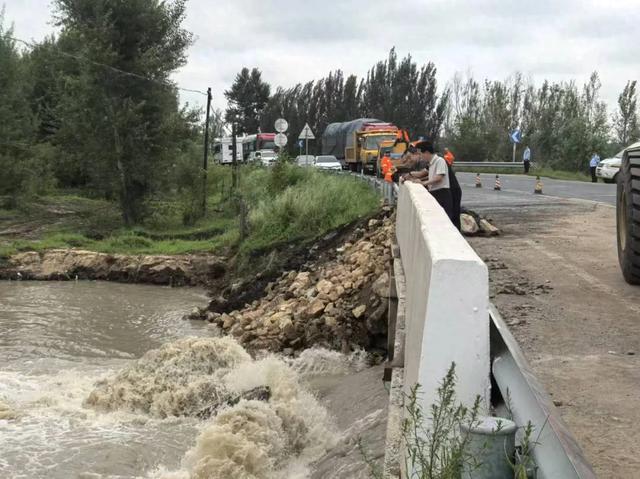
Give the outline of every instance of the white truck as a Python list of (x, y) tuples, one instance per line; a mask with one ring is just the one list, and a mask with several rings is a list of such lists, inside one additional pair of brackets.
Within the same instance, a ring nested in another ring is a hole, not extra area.
[(625, 279), (628, 283), (636, 285), (640, 284), (640, 144), (635, 144), (624, 151), (618, 176), (617, 187), (617, 241), (619, 262)]
[[(225, 138), (220, 138), (215, 140), (213, 148), (213, 157), (214, 161), (220, 164), (233, 164), (232, 147), (232, 137), (227, 137)], [(236, 147), (237, 153), (236, 158), (238, 162), (243, 162), (243, 152), (242, 137), (236, 137)]]

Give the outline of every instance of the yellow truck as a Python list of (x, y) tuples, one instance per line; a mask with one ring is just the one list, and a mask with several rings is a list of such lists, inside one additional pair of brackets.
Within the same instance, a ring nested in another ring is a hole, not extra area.
[(381, 144), (395, 141), (398, 129), (395, 125), (375, 119), (362, 118), (348, 122), (332, 123), (328, 125), (322, 137), (322, 155), (333, 155), (341, 162), (344, 168), (353, 171), (363, 171), (375, 173), (378, 167), (379, 154)]

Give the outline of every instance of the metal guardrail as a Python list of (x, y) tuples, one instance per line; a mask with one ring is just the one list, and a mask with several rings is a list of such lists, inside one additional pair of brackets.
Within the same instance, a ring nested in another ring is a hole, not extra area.
[(348, 176), (367, 183), (373, 190), (386, 200), (388, 204), (392, 206), (397, 203), (399, 189), (397, 183), (390, 183), (382, 179), (373, 176), (341, 170), (326, 170), (331, 173)]
[(454, 164), (454, 167), (459, 168), (467, 168), (465, 167), (474, 168), (493, 168), (516, 169), (524, 169), (524, 162), (487, 162), (463, 161), (459, 161)]
[(491, 320), (491, 360), (493, 377), (503, 398), (508, 398), (509, 404), (505, 404), (517, 425), (523, 428), (529, 421), (534, 426), (533, 439), (536, 443), (533, 449), (534, 460), (537, 467), (536, 479), (596, 479), (596, 475), (577, 442), (562, 419), (551, 399), (536, 378), (517, 343), (496, 308), (492, 304), (489, 311)]

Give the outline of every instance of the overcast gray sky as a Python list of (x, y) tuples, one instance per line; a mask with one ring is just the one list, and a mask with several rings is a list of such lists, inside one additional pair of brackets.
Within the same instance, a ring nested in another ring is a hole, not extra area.
[[(202, 90), (212, 86), (215, 107), (225, 107), (223, 91), (229, 87), (235, 75), (244, 66), (261, 68), (264, 79), (273, 86), (288, 86), (324, 76), (328, 71), (338, 69), (361, 76), (377, 61), (386, 58), (390, 48), (395, 46), (400, 57), (410, 52), (418, 63), (432, 61), (437, 65), (440, 84), (447, 82), (456, 71), (473, 73), (476, 78), (502, 79), (519, 70), (539, 84), (545, 78), (552, 80), (575, 79), (582, 84), (594, 69), (601, 74), (605, 99), (612, 105), (628, 79), (640, 79), (640, 56), (638, 52), (637, 22), (640, 17), (640, 0), (405, 0), (401, 2), (377, 0), (328, 0), (311, 2), (286, 0), (189, 0), (185, 28), (196, 34), (196, 43), (190, 48), (188, 64), (174, 77), (180, 86)], [(21, 38), (38, 40), (52, 31), (50, 0), (7, 0), (6, 5), (6, 21), (15, 23), (15, 35)], [(183, 97), (191, 103), (202, 101), (196, 94)]]

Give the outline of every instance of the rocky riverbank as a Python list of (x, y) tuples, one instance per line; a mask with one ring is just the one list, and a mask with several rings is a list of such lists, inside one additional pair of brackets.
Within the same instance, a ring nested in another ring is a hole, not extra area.
[(222, 312), (227, 298), (216, 298), (206, 309), (194, 311), (191, 317), (199, 317), (217, 325), (223, 334), (232, 336), (250, 350), (282, 351), (289, 354), (308, 347), (316, 346), (347, 351), (358, 347), (383, 352), (386, 344), (388, 297), (390, 293), (389, 276), (391, 253), (391, 239), (394, 232), (394, 220), (390, 212), (359, 227), (326, 257), (306, 263), (298, 270), (284, 272), (278, 279), (267, 284), (262, 297), (234, 311)]
[(220, 278), (226, 274), (226, 265), (221, 258), (211, 255), (132, 255), (110, 254), (74, 249), (55, 249), (42, 252), (26, 252), (16, 254), (0, 265), (0, 279), (49, 280), (98, 280), (180, 286), (185, 285), (203, 285), (214, 279)]

